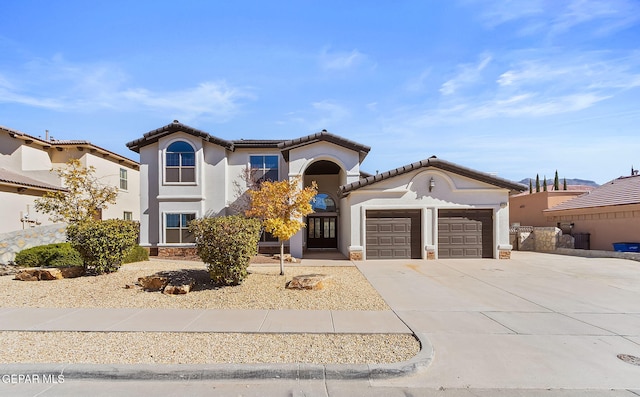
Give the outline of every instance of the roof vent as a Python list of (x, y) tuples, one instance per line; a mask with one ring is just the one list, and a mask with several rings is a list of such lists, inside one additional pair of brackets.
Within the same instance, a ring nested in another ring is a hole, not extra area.
[(173, 123), (179, 123), (179, 121), (175, 119), (174, 118)]

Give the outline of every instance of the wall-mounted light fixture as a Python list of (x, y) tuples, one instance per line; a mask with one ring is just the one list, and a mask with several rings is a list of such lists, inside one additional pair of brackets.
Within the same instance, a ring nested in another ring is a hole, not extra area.
[(433, 177), (432, 176), (429, 182), (429, 192), (433, 192), (432, 191), (435, 187), (435, 182)]

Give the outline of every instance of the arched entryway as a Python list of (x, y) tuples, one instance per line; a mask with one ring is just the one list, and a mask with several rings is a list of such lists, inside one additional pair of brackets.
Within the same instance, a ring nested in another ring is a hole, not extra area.
[(310, 185), (314, 180), (318, 186), (318, 192), (312, 204), (315, 212), (307, 217), (306, 240), (306, 249), (338, 249), (339, 221), (339, 213), (338, 202), (336, 194), (341, 181), (341, 170), (340, 166), (333, 162), (328, 160), (319, 160), (310, 165), (304, 173), (305, 186)]

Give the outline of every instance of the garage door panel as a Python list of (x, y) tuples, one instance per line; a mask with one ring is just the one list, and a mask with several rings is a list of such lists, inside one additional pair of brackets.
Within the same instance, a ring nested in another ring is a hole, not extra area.
[(438, 218), (438, 254), (439, 258), (472, 258), (493, 257), (493, 230), (492, 211), (488, 210), (440, 210)]
[(392, 259), (420, 257), (420, 211), (367, 211), (366, 228), (367, 237), (366, 240), (366, 251), (367, 259)]

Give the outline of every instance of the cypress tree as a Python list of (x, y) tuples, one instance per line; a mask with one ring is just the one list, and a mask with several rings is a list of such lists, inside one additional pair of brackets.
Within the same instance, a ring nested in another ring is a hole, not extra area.
[(559, 190), (559, 181), (558, 172), (556, 169), (555, 173), (554, 184), (554, 190), (558, 191)]
[(533, 192), (532, 184), (532, 180), (533, 179), (529, 178), (529, 193), (532, 194)]
[(543, 185), (543, 189), (546, 193), (547, 189), (547, 185), (546, 174), (544, 177)]
[(563, 190), (566, 190), (564, 191), (568, 190), (567, 187), (567, 182), (565, 177), (563, 180)]
[(540, 192), (540, 185), (539, 174), (537, 174), (536, 177), (536, 192)]

